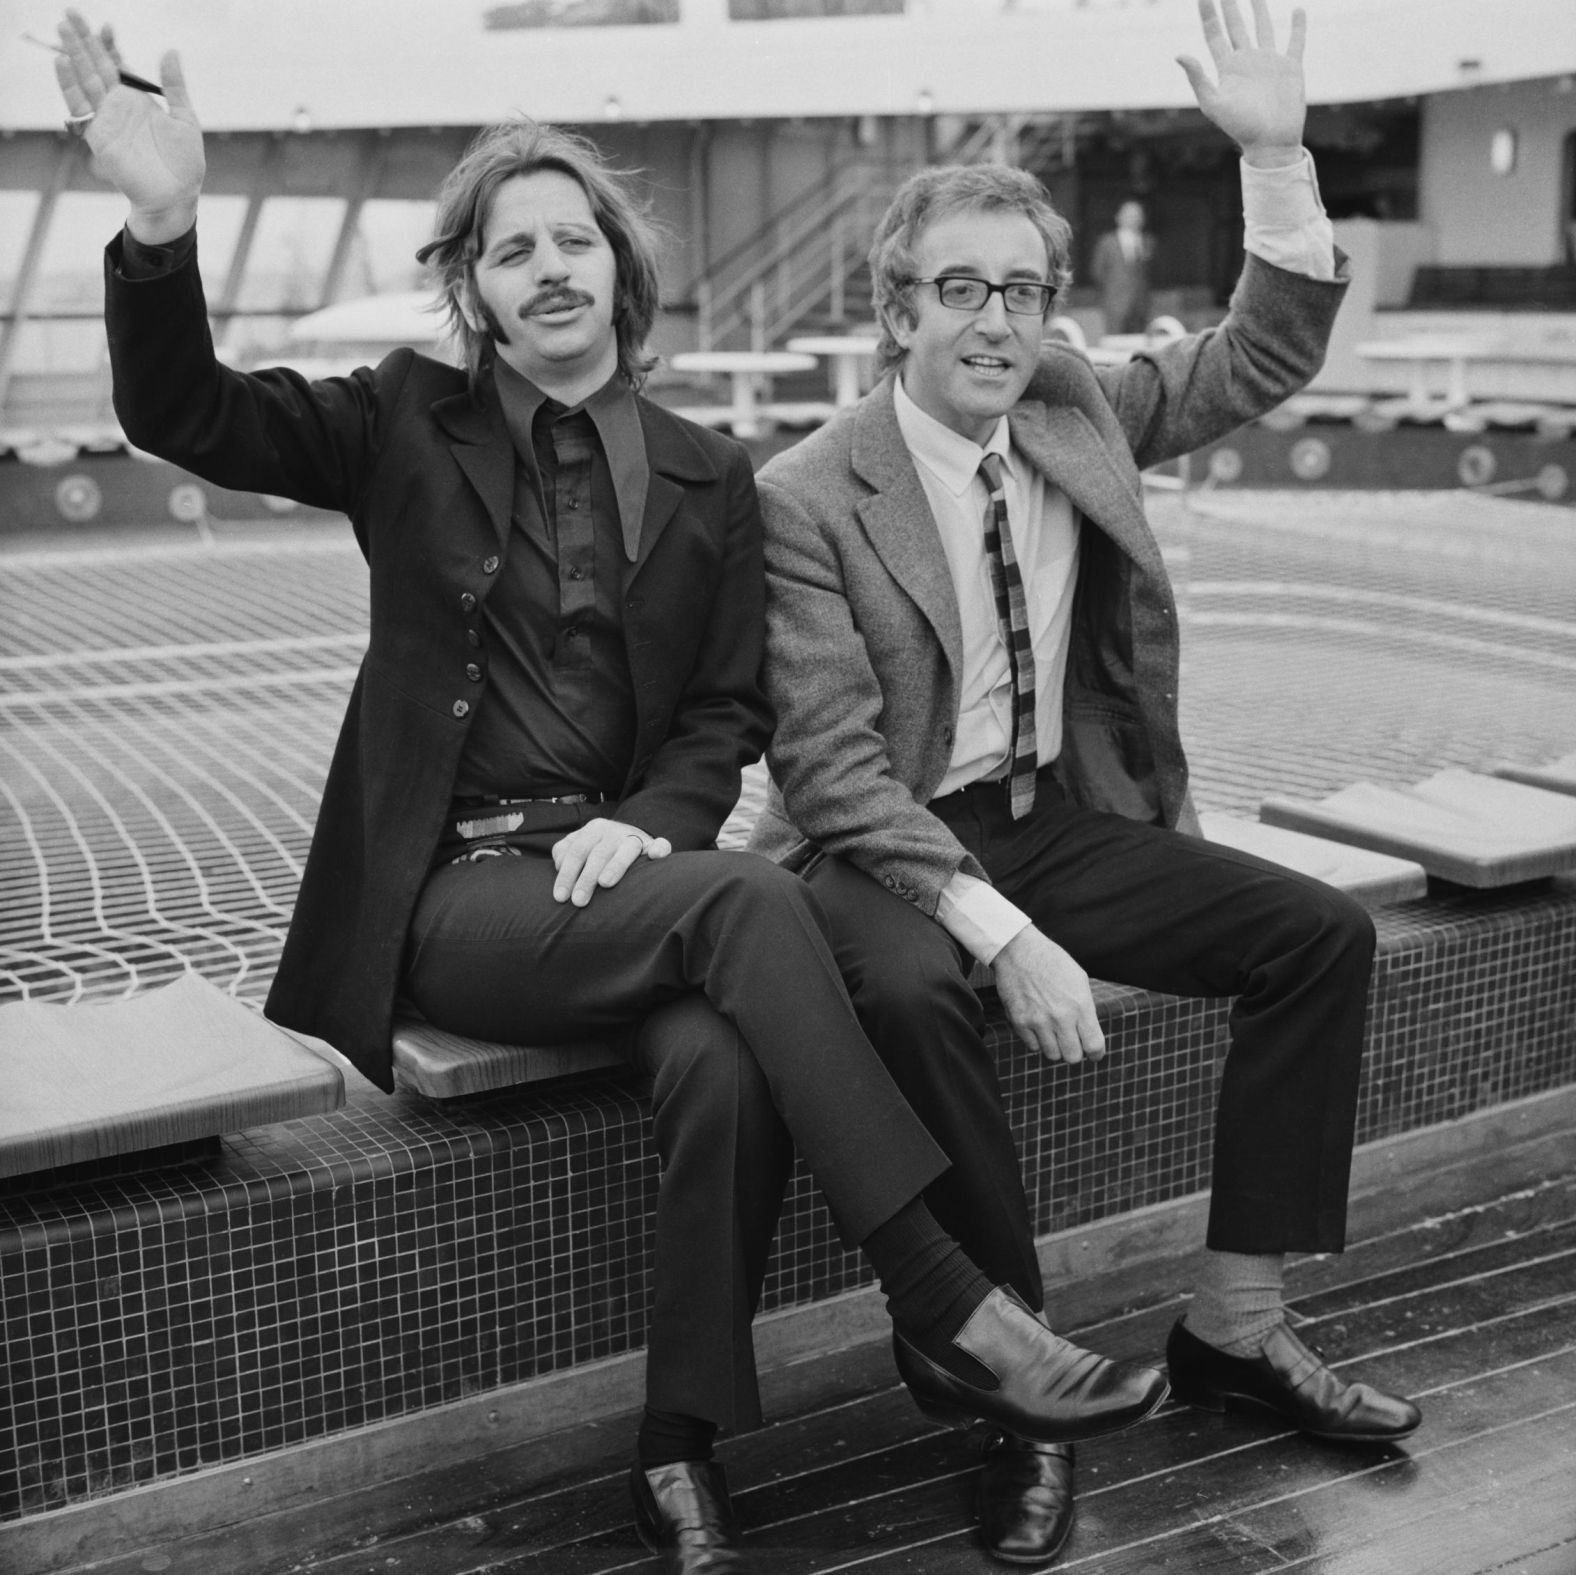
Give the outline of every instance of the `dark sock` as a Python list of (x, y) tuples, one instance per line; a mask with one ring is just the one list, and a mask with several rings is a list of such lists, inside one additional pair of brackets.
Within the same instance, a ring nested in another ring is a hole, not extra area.
[(717, 1425), (711, 1421), (676, 1412), (662, 1411), (646, 1406), (637, 1435), (637, 1458), (641, 1467), (647, 1470), (678, 1462), (699, 1462), (712, 1460)]
[(993, 1288), (990, 1281), (942, 1230), (921, 1198), (915, 1198), (859, 1244), (879, 1276), (891, 1317), (907, 1340), (931, 1359), (961, 1377), (979, 1382), (981, 1368), (950, 1343)]

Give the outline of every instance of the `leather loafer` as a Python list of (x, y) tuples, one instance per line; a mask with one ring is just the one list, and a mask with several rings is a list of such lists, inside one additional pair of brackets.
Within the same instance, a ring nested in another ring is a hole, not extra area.
[(1229, 1355), (1198, 1339), (1178, 1320), (1167, 1343), (1167, 1363), (1171, 1381), (1178, 1400), (1218, 1412), (1230, 1406), (1267, 1409), (1313, 1437), (1339, 1442), (1380, 1443), (1403, 1439), (1418, 1427), (1422, 1414), (1412, 1402), (1362, 1383), (1349, 1383), (1339, 1377), (1282, 1322), (1264, 1339), (1257, 1357), (1245, 1358)]
[(1007, 1563), (1043, 1564), (1057, 1556), (1073, 1526), (1073, 1445), (1032, 1443), (997, 1431), (987, 1437), (982, 1447), (984, 1461), (979, 1481), (977, 1508), (981, 1539), (988, 1553)]
[(895, 1328), (893, 1338), (898, 1371), (921, 1411), (938, 1422), (963, 1428), (981, 1421), (1036, 1443), (1061, 1443), (1096, 1437), (1126, 1428), (1153, 1413), (1167, 1397), (1167, 1382), (1160, 1372), (1108, 1360), (1078, 1347), (1054, 1334), (1011, 1292), (997, 1286), (989, 1293), (951, 1343), (986, 1375), (981, 1383), (958, 1377), (923, 1354)]
[(723, 1469), (716, 1461), (672, 1463), (647, 1470), (637, 1464), (631, 1468), (630, 1483), (636, 1526), (643, 1543), (658, 1555), (664, 1575), (741, 1575), (745, 1568), (739, 1536)]

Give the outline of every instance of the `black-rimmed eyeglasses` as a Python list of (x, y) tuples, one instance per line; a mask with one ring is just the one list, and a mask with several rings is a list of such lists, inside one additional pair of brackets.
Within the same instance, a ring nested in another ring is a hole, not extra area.
[(976, 277), (959, 275), (945, 275), (910, 280), (915, 285), (935, 285), (941, 305), (955, 310), (974, 311), (983, 309), (993, 293), (1001, 293), (1006, 311), (1013, 314), (1043, 316), (1053, 301), (1056, 291), (1052, 285), (1022, 281), (1010, 281), (997, 285)]

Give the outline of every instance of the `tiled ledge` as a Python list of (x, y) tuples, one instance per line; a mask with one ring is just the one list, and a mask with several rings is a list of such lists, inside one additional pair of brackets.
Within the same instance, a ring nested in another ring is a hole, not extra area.
[[(637, 1078), (606, 1075), (450, 1112), (364, 1090), (337, 1114), (252, 1131), (182, 1165), (0, 1192), (0, 1287), (11, 1401), (0, 1417), (0, 1517), (15, 1519), (329, 1437), (639, 1349), (645, 1331), (649, 1230), (656, 1179)], [(1362, 1143), (1431, 1126), (1576, 1082), (1576, 881), (1491, 895), (1441, 894), (1381, 914), (1358, 1135)], [(1207, 1182), (1216, 1055), (1223, 1048), (1227, 1002), (1189, 1002), (1107, 987), (1099, 992), (1111, 1053), (1100, 1065), (1050, 1069), (995, 1029), (1008, 1107), (1021, 1143), (1038, 1232), (1065, 1232), (1194, 1194)], [(803, 1174), (794, 1181), (767, 1287), (767, 1311), (817, 1302), (868, 1283), (859, 1258), (841, 1252), (815, 1192)]]

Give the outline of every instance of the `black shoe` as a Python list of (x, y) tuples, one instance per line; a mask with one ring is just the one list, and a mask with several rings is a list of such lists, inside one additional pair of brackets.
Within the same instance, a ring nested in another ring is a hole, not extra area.
[(645, 1470), (638, 1463), (631, 1468), (630, 1485), (637, 1530), (645, 1545), (658, 1555), (665, 1575), (742, 1575), (745, 1566), (723, 1468), (714, 1461), (673, 1463)]
[(1072, 1445), (1033, 1443), (996, 1431), (982, 1444), (984, 1462), (979, 1481), (977, 1507), (981, 1538), (988, 1553), (1008, 1563), (1043, 1564), (1057, 1556), (1072, 1529), (1074, 1449)]
[(1167, 1382), (1159, 1371), (1114, 1362), (1081, 1349), (1053, 1334), (1012, 1292), (994, 1287), (953, 1340), (955, 1347), (993, 1376), (993, 1382), (977, 1383), (955, 1376), (925, 1355), (894, 1328), (894, 1350), (899, 1373), (922, 1412), (936, 1421), (963, 1428), (981, 1420), (1028, 1440), (1045, 1443), (1071, 1442), (1121, 1430), (1149, 1416), (1166, 1398)]
[(1349, 1383), (1340, 1378), (1283, 1323), (1275, 1326), (1254, 1358), (1233, 1357), (1198, 1339), (1179, 1320), (1170, 1332), (1166, 1357), (1171, 1382), (1178, 1400), (1220, 1412), (1229, 1406), (1266, 1408), (1313, 1437), (1340, 1442), (1376, 1443), (1396, 1441), (1414, 1432), (1422, 1416), (1410, 1401), (1360, 1383)]

